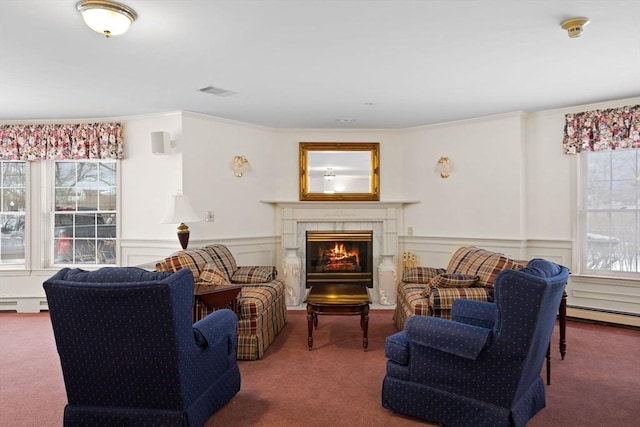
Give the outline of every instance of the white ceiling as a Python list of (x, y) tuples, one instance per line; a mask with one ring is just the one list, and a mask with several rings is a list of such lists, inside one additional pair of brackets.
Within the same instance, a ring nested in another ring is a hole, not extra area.
[[(252, 0), (123, 0), (140, 15), (128, 33), (108, 39), (89, 29), (75, 8), (76, 0), (0, 0), (0, 120), (20, 120), (118, 117), (141, 114), (185, 110), (277, 128), (403, 128), (516, 111), (537, 111), (630, 97), (640, 95), (640, 0), (413, 0)], [(570, 39), (559, 23), (572, 16), (587, 16), (591, 21), (581, 38)], [(210, 85), (238, 93), (225, 98), (202, 93), (196, 89)]]

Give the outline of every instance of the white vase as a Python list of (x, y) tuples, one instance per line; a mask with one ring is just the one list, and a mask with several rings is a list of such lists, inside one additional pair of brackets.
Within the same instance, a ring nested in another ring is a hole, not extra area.
[(379, 287), (378, 291), (379, 297), (379, 303), (382, 305), (392, 305), (396, 303), (396, 289), (397, 285), (396, 280), (396, 267), (393, 261), (394, 255), (381, 255), (382, 259), (378, 267), (378, 283)]
[(301, 259), (297, 254), (297, 247), (293, 247), (291, 248), (285, 248), (286, 252), (286, 256), (283, 260), (283, 273), (285, 285), (286, 299), (286, 304), (289, 306), (296, 306), (300, 304), (301, 285), (300, 280), (302, 267), (301, 263)]

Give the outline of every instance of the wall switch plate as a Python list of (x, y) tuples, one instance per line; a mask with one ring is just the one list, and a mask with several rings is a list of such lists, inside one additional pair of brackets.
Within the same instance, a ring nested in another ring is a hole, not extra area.
[(407, 234), (410, 236), (414, 235), (413, 234), (413, 227), (408, 227), (407, 230)]
[(214, 220), (214, 211), (206, 211), (205, 214), (205, 221), (208, 222), (213, 222)]

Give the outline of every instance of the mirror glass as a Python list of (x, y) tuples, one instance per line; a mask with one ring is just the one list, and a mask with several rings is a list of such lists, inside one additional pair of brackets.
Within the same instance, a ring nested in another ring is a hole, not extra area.
[(347, 201), (370, 200), (379, 200), (379, 143), (314, 143), (300, 142), (300, 200), (323, 200), (328, 201), (343, 200)]

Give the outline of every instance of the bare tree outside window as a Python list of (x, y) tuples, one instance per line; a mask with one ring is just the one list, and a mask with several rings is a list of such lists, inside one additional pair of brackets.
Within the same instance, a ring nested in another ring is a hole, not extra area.
[(117, 162), (110, 160), (101, 161), (59, 161), (55, 162), (54, 217), (54, 264), (116, 264), (116, 230)]
[(582, 184), (583, 194), (581, 206), (584, 239), (583, 264), (587, 272), (621, 274), (636, 273), (640, 272), (640, 149), (624, 149), (620, 150), (589, 152), (582, 153)]
[(26, 204), (26, 161), (0, 161), (0, 266), (7, 265), (24, 265), (26, 252), (25, 241), (25, 226)]

